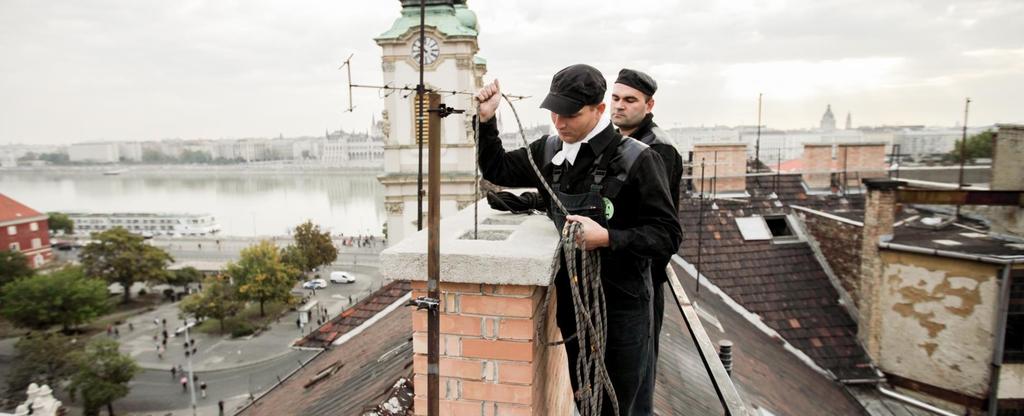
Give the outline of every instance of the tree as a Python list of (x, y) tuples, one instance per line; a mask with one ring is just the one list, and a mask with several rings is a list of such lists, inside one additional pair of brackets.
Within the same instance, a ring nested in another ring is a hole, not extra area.
[(28, 386), (32, 383), (56, 386), (71, 375), (74, 371), (73, 352), (78, 349), (80, 344), (76, 343), (72, 338), (56, 333), (32, 333), (19, 339), (15, 345), (16, 355), (13, 361), (13, 367), (7, 378), (7, 397), (22, 399)]
[(41, 153), (38, 158), (41, 160), (48, 162), (52, 164), (68, 164), (70, 161), (68, 153)]
[(4, 250), (0, 252), (0, 287), (4, 286), (20, 278), (34, 275), (34, 270), (29, 266), (27, 258), (20, 252)]
[(88, 416), (98, 416), (100, 407), (106, 406), (109, 415), (114, 415), (112, 404), (115, 400), (125, 396), (129, 393), (128, 383), (142, 370), (131, 357), (118, 352), (119, 343), (109, 339), (99, 339), (88, 344), (83, 351), (78, 352), (73, 355), (76, 370), (71, 377), (71, 381), (68, 387), (72, 397), (80, 396), (83, 400), (83, 406), (84, 414)]
[(303, 252), (296, 245), (290, 245), (281, 249), (281, 256), (282, 262), (299, 272), (303, 272), (310, 269), (307, 265), (307, 259)]
[(103, 232), (93, 234), (94, 243), (86, 245), (82, 250), (80, 260), (88, 276), (100, 278), (108, 282), (115, 282), (124, 286), (124, 295), (122, 303), (128, 303), (130, 299), (130, 288), (133, 283), (139, 281), (165, 281), (167, 277), (167, 264), (174, 260), (165, 250), (145, 244), (143, 237), (118, 227)]
[(220, 334), (225, 330), (224, 323), (225, 319), (233, 317), (241, 310), (244, 305), (240, 298), (238, 288), (231, 283), (227, 276), (219, 275), (207, 278), (204, 282), (202, 291), (186, 297), (179, 306), (182, 312), (196, 316), (217, 319), (220, 324)]
[(177, 270), (170, 271), (166, 274), (165, 283), (174, 286), (186, 286), (191, 283), (197, 283), (203, 281), (203, 273), (191, 266), (187, 266)]
[(47, 329), (54, 324), (60, 324), (65, 332), (70, 331), (73, 327), (89, 322), (109, 310), (107, 284), (100, 280), (85, 277), (81, 269), (76, 267), (67, 267), (51, 273), (20, 279), (7, 285), (4, 290), (0, 312), (17, 326), (35, 329)]
[(142, 161), (146, 163), (167, 163), (177, 161), (173, 157), (166, 155), (159, 150), (155, 149), (143, 149), (142, 156)]
[[(967, 138), (966, 145), (964, 149), (965, 158), (968, 160), (980, 158), (991, 158), (993, 155), (993, 145), (995, 138), (995, 132), (990, 129)], [(948, 157), (953, 161), (958, 163), (962, 160), (960, 159), (961, 151), (961, 145), (964, 140), (957, 140), (953, 150), (949, 153)]]
[(281, 261), (280, 254), (276, 246), (270, 241), (264, 240), (254, 245), (243, 249), (238, 262), (228, 264), (225, 274), (236, 281), (241, 299), (260, 303), (260, 316), (265, 316), (264, 304), (269, 301), (287, 300), (290, 296), (290, 291), (295, 281), (292, 276), (296, 274), (295, 270)]
[(182, 151), (178, 159), (181, 163), (196, 164), (206, 164), (211, 162), (212, 160), (210, 153), (204, 151), (198, 150), (189, 150), (187, 149)]
[(321, 266), (333, 263), (337, 258), (337, 250), (333, 243), (329, 232), (321, 232), (320, 227), (309, 220), (296, 227), (293, 234), (295, 245), (305, 260), (304, 268), (300, 269), (305, 272)]
[(74, 223), (67, 215), (59, 212), (49, 212), (48, 226), (51, 232), (62, 231), (66, 234), (74, 234)]

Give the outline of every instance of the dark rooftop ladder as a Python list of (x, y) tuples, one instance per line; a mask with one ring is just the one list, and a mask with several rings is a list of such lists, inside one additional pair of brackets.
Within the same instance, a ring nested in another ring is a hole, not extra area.
[(669, 284), (690, 336), (698, 350), (700, 357), (722, 406), (727, 416), (747, 416), (752, 415), (745, 405), (717, 351), (714, 345), (704, 329), (694, 305), (691, 302), (673, 269), (667, 270)]

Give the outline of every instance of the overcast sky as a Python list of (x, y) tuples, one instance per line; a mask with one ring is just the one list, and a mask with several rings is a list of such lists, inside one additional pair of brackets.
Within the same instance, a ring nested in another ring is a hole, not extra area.
[[(469, 0), (481, 23), (480, 54), (488, 60), (488, 79), (499, 78), (508, 92), (535, 97), (518, 105), (527, 125), (547, 122), (547, 113), (537, 108), (553, 72), (572, 63), (591, 63), (612, 79), (622, 66), (648, 71), (660, 81), (655, 113), (662, 127), (756, 124), (758, 92), (764, 93), (764, 123), (776, 128), (806, 128), (817, 124), (826, 104), (831, 104), (840, 126), (850, 111), (855, 125), (918, 124), (951, 126), (963, 117), (963, 98), (972, 97), (970, 125), (1024, 121), (1024, 0), (970, 1), (737, 0), (708, 1), (638, 0)], [(399, 0), (215, 0), (0, 0), (0, 143), (66, 143), (88, 140), (147, 140), (176, 137), (188, 139), (320, 135), (326, 129), (365, 130), (384, 106), (375, 91), (356, 91), (356, 112), (344, 113), (348, 99), (344, 72), (336, 70), (347, 55), (355, 52), (353, 78), (358, 83), (380, 83), (380, 49), (371, 39), (388, 29), (400, 12)]]

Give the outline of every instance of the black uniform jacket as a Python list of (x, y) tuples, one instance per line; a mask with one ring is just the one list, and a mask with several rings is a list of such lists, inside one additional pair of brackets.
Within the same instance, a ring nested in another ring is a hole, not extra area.
[[(682, 158), (677, 149), (668, 141), (669, 137), (658, 137), (660, 139), (648, 144), (661, 158), (668, 183), (674, 210), (678, 213), (681, 178), (683, 174), (683, 163)], [(655, 259), (652, 271), (655, 285), (668, 281), (665, 269), (670, 260), (671, 255), (660, 259)], [(642, 123), (630, 136), (640, 141), (648, 136), (657, 125), (653, 120), (653, 114), (647, 114)], [(672, 254), (676, 254), (674, 249)]]
[[(609, 247), (601, 249), (602, 265), (602, 280), (630, 297), (647, 300), (649, 296), (650, 259), (671, 256), (680, 244), (681, 232), (660, 157), (649, 147), (642, 152), (632, 167), (621, 190), (611, 201), (614, 208), (613, 216), (608, 220)], [(521, 148), (506, 153), (501, 144), (494, 118), (480, 125), (479, 162), (483, 178), (500, 186), (517, 187), (534, 187), (546, 197), (550, 198), (538, 180), (527, 158), (532, 156), (549, 184), (553, 167), (548, 159), (543, 161), (545, 138), (535, 140), (528, 148)], [(607, 146), (620, 140), (621, 136), (610, 125), (580, 148), (574, 164), (564, 163), (560, 191), (571, 194), (586, 193), (591, 185), (593, 165), (596, 158)], [(620, 173), (618, 165), (612, 163), (606, 177), (614, 177)], [(606, 294), (609, 298), (609, 308), (614, 310), (613, 292), (606, 283)]]

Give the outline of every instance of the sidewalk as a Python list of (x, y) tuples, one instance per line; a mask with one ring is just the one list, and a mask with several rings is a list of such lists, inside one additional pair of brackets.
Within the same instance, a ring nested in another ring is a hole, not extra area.
[[(288, 310), (269, 329), (256, 336), (231, 339), (229, 335), (207, 334), (190, 330), (189, 337), (195, 339), (196, 354), (191, 356), (193, 371), (202, 372), (229, 369), (250, 365), (279, 357), (289, 352), (294, 341), (315, 329), (315, 324), (306, 326), (300, 330), (296, 325), (296, 313)], [(117, 327), (118, 336), (110, 336), (121, 342), (121, 351), (132, 356), (142, 368), (169, 371), (172, 365), (181, 365), (187, 369), (184, 331), (177, 332), (185, 324), (179, 315), (179, 302), (163, 304), (155, 310), (132, 317)], [(359, 268), (367, 271), (354, 273), (357, 277), (356, 283), (345, 285), (335, 284), (326, 289), (318, 291), (315, 297), (320, 306), (327, 307), (328, 315), (333, 316), (342, 312), (349, 304), (350, 294), (354, 304), (380, 286), (380, 277), (376, 270)], [(168, 337), (166, 348), (162, 360), (157, 353), (157, 346), (161, 341), (165, 318)], [(108, 337), (104, 332), (96, 337)], [(129, 329), (129, 322), (135, 329)]]

